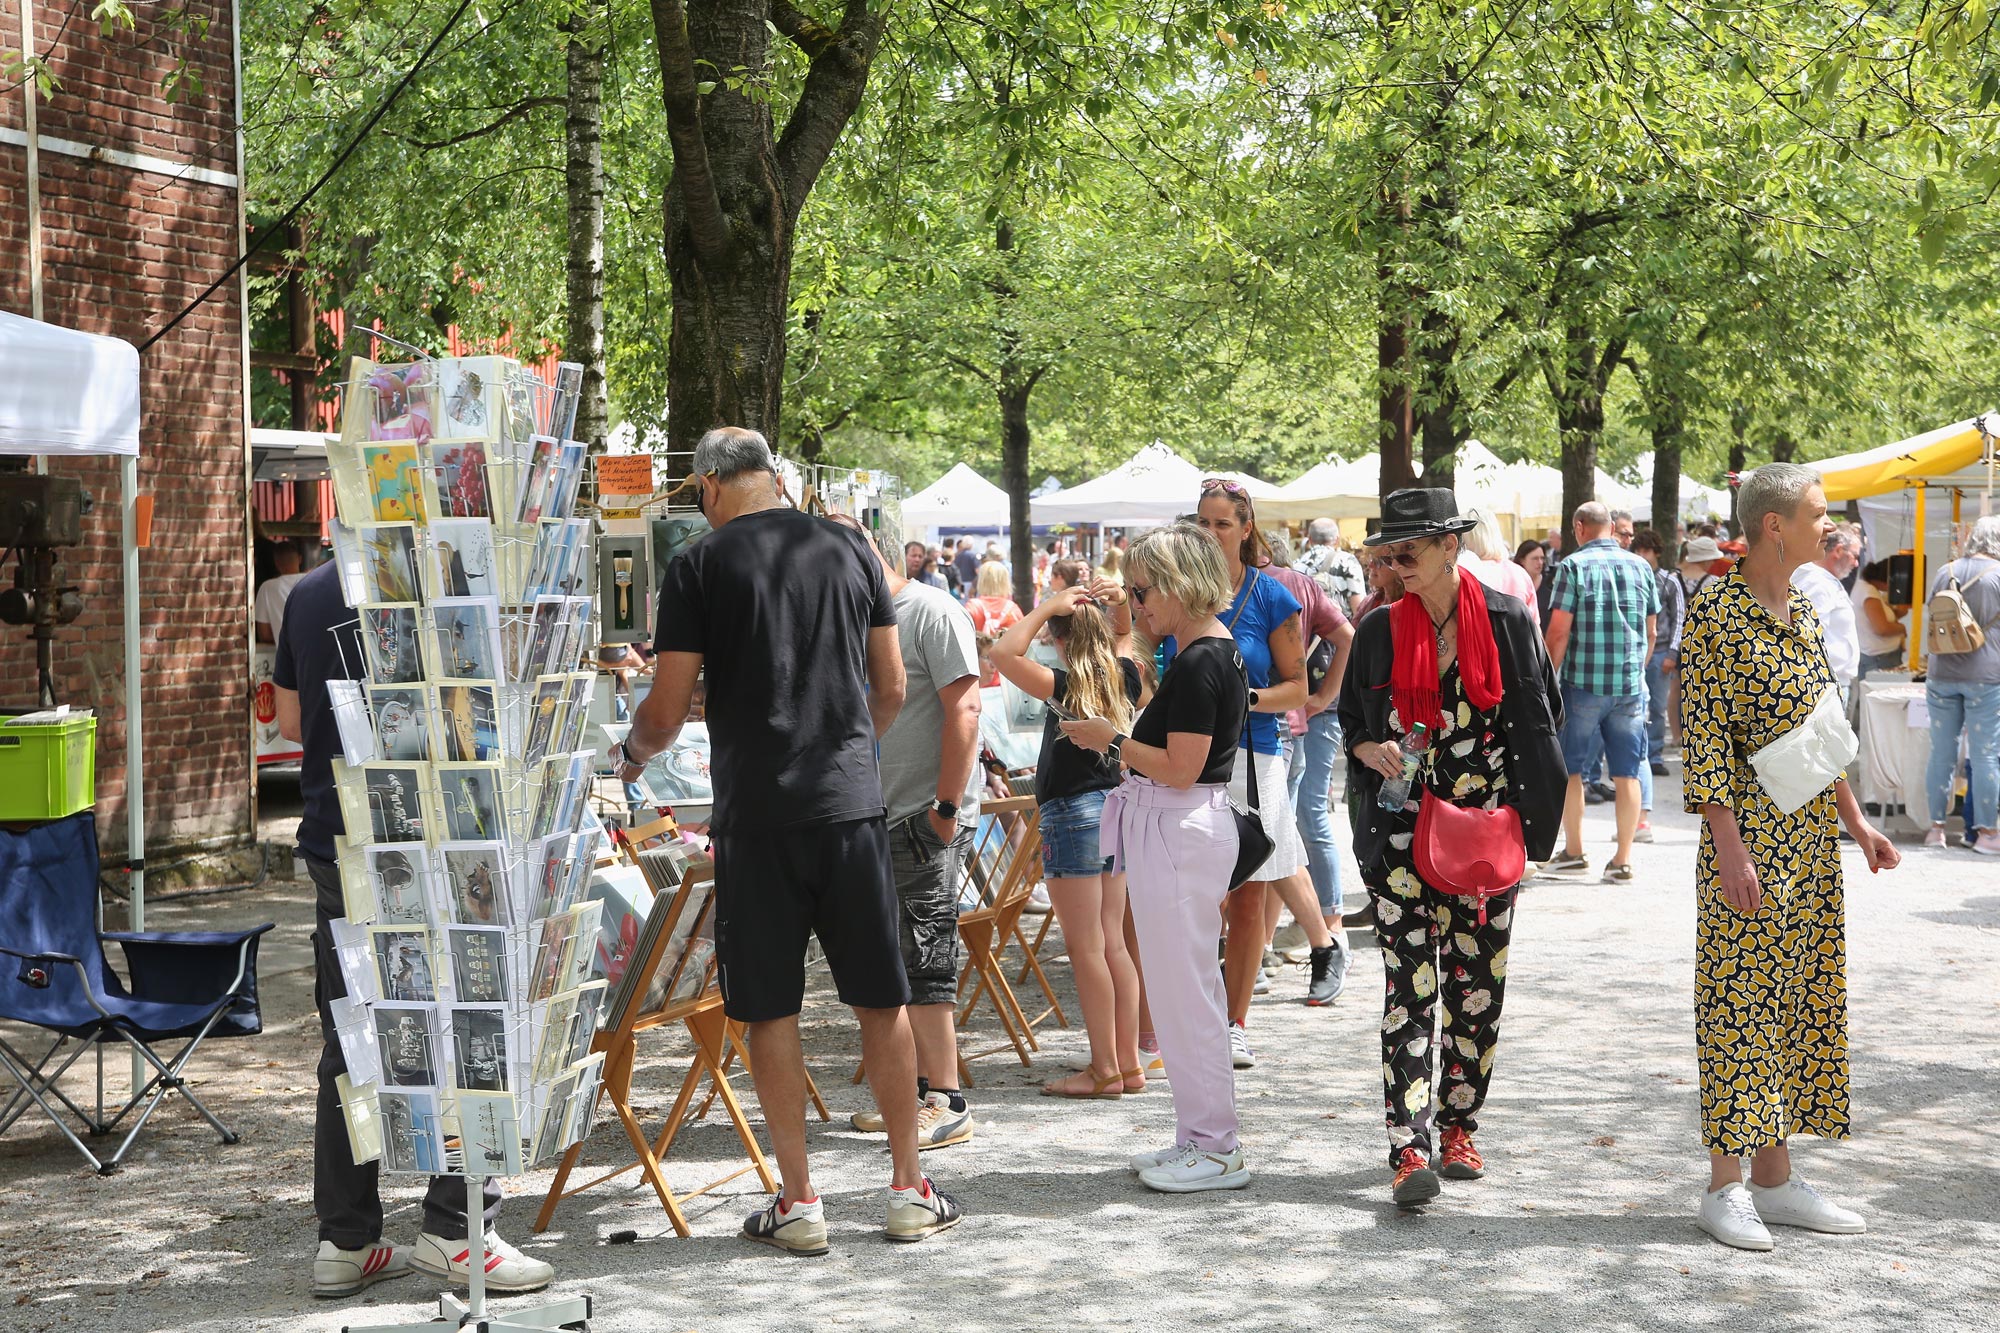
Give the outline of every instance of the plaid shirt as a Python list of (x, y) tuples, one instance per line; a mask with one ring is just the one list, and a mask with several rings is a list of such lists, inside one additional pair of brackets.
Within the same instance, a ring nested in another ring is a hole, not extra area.
[(1339, 610), (1346, 615), (1354, 603), (1351, 599), (1364, 595), (1368, 590), (1358, 560), (1350, 553), (1327, 544), (1309, 546), (1293, 563), (1293, 568), (1314, 579), (1335, 599)]
[(1653, 571), (1643, 558), (1622, 549), (1609, 537), (1589, 541), (1556, 566), (1550, 602), (1551, 611), (1568, 611), (1574, 616), (1560, 677), (1562, 683), (1600, 696), (1626, 696), (1641, 692), (1646, 646), (1646, 619), (1661, 611), (1660, 591)]

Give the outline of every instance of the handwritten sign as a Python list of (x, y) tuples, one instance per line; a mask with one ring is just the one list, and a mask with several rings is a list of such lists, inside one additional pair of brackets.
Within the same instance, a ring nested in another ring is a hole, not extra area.
[(601, 495), (624, 496), (650, 496), (654, 490), (653, 467), (654, 460), (651, 454), (601, 455), (596, 461), (597, 492)]

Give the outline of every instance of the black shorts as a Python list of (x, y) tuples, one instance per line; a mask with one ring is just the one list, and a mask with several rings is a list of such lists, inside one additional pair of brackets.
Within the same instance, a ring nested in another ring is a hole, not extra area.
[(856, 1008), (896, 1009), (909, 1003), (910, 993), (899, 943), (900, 911), (892, 876), (889, 840), (883, 817), (786, 828), (715, 832), (711, 842), (716, 865), (715, 939), (719, 982), (728, 1017), (747, 1024), (797, 1016), (803, 1004), (805, 952), (810, 934), (821, 940), (841, 1001)]

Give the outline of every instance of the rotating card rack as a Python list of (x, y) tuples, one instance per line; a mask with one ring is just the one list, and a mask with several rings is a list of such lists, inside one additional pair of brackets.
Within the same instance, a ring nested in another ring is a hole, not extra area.
[[(337, 1082), (354, 1158), (395, 1174), (463, 1176), (470, 1219), (481, 1215), (484, 1182), (559, 1160), (590, 1131), (605, 1074), (597, 1040), (606, 983), (592, 978), (601, 903), (586, 900), (602, 826), (590, 809), (593, 761), (584, 734), (597, 673), (580, 663), (592, 647), (594, 521), (575, 512), (585, 448), (570, 438), (583, 369), (565, 362), (549, 385), (504, 357), (470, 357), (387, 365), (358, 359), (344, 394), (341, 439), (328, 445), (336, 498), (335, 559), (358, 637), (334, 636), (348, 679), (329, 683), (342, 752), (333, 769), (347, 833), (336, 845), (346, 915), (329, 923), (346, 997), (332, 1002), (334, 1026), (349, 1071)], [(585, 1326), (592, 1308), (588, 1295), (493, 1316), (486, 1311), (484, 1228), (471, 1226), (468, 1297), (441, 1296), (440, 1320), (495, 1333)], [(436, 1330), (435, 1323), (349, 1329), (353, 1333)]]

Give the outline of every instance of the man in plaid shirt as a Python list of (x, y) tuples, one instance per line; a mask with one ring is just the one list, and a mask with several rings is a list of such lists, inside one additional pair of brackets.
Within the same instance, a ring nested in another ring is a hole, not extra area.
[(1661, 602), (1655, 575), (1644, 559), (1621, 548), (1612, 533), (1612, 518), (1604, 504), (1588, 502), (1578, 507), (1574, 517), (1575, 550), (1555, 569), (1546, 642), (1552, 662), (1559, 668), (1565, 715), (1562, 743), (1570, 782), (1565, 813), (1565, 849), (1546, 869), (1560, 873), (1583, 873), (1589, 866), (1582, 850), (1583, 774), (1594, 758), (1600, 742), (1615, 790), (1617, 848), (1603, 875), (1607, 883), (1632, 882), (1631, 849), (1641, 807), (1640, 774), (1647, 761), (1644, 708), (1644, 672), (1656, 635)]

